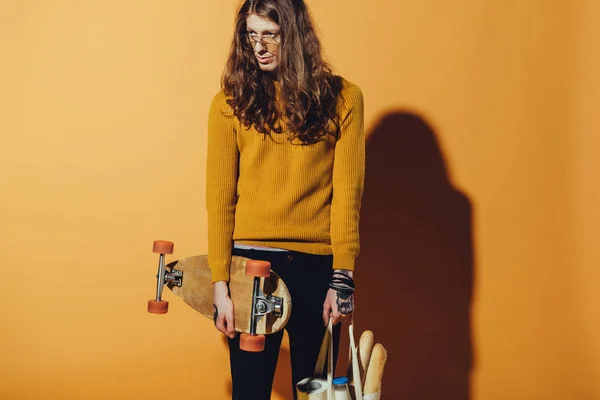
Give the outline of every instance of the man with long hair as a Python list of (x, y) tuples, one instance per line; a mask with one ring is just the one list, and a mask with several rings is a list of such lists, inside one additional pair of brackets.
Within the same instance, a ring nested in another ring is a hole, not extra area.
[(217, 317), (215, 326), (229, 338), (233, 399), (269, 400), (283, 331), (266, 336), (265, 351), (258, 353), (246, 352), (239, 350), (239, 336), (234, 332), (233, 305), (228, 293), (229, 267), (233, 255), (269, 261), (274, 271), (284, 280), (292, 295), (292, 315), (286, 327), (289, 336), (293, 392), (297, 381), (312, 375), (325, 329), (330, 317), (335, 327), (334, 360), (337, 356), (340, 322), (349, 322), (354, 308), (354, 263), (359, 251), (359, 214), (364, 184), (365, 146), (362, 92), (357, 86), (334, 74), (322, 57), (321, 46), (306, 6), (302, 0), (245, 0), (237, 14), (233, 42), (222, 80), (222, 90), (214, 97), (209, 113), (207, 178), (208, 248)]

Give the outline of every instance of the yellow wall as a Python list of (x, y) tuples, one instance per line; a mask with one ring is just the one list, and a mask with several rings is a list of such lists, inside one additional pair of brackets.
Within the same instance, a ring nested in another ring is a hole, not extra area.
[[(156, 258), (150, 251), (152, 239), (174, 240), (176, 258), (206, 252), (204, 177), (207, 108), (218, 84), (229, 43), (236, 1), (82, 0), (1, 1), (0, 6), (0, 135), (3, 153), (0, 162), (0, 246), (3, 266), (0, 347), (0, 397), (10, 399), (94, 399), (225, 398), (228, 391), (228, 362), (224, 343), (209, 321), (183, 306), (169, 293), (172, 306), (168, 316), (150, 315), (144, 310), (154, 291)], [(600, 399), (600, 298), (595, 289), (600, 277), (595, 239), (600, 235), (598, 141), (600, 5), (592, 0), (542, 2), (485, 0), (404, 2), (350, 0), (343, 2), (311, 0), (309, 4), (322, 33), (326, 54), (338, 73), (360, 85), (366, 97), (366, 127), (371, 135), (385, 115), (410, 112), (428, 123), (440, 147), (453, 186), (462, 192), (472, 207), (474, 274), (471, 326), (474, 361), (470, 382), (471, 399)], [(401, 391), (395, 371), (388, 369), (384, 386), (388, 400)], [(275, 399), (285, 399), (288, 369), (279, 369)], [(410, 331), (411, 327), (387, 315), (398, 330)], [(364, 259), (356, 280), (369, 269)], [(402, 360), (403, 354), (390, 352), (389, 359)], [(390, 332), (375, 332), (376, 337), (390, 338)], [(388, 339), (387, 348), (399, 348)]]

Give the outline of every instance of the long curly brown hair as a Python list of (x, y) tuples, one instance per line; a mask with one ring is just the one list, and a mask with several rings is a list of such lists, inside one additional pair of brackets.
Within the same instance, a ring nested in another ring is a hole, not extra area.
[[(247, 128), (253, 127), (259, 132), (267, 135), (284, 132), (280, 123), (280, 118), (284, 118), (290, 134), (289, 140), (299, 139), (302, 144), (311, 144), (319, 141), (332, 134), (338, 136), (340, 123), (337, 113), (338, 98), (343, 87), (342, 78), (333, 74), (330, 66), (322, 57), (320, 40), (317, 35), (307, 8), (303, 0), (246, 0), (237, 13), (234, 37), (226, 67), (222, 79), (222, 86), (235, 115)], [(251, 13), (273, 21), (281, 27), (281, 42), (278, 55), (279, 63), (277, 76), (280, 92), (277, 98), (273, 75), (260, 70), (253, 49), (244, 44), (246, 32), (246, 19)]]

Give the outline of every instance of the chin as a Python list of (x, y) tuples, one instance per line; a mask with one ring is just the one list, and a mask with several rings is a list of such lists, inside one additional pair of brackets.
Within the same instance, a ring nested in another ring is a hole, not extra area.
[(259, 68), (263, 71), (266, 72), (272, 72), (277, 69), (277, 65), (273, 65), (271, 64), (267, 65), (263, 65), (259, 64)]

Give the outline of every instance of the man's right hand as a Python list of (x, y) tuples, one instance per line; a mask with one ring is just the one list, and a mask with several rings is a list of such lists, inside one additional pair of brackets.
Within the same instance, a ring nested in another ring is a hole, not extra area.
[(215, 323), (217, 329), (228, 337), (233, 339), (235, 336), (234, 308), (233, 303), (229, 296), (229, 289), (226, 281), (218, 281), (213, 283), (213, 292), (214, 304), (216, 308), (216, 313), (217, 315)]

